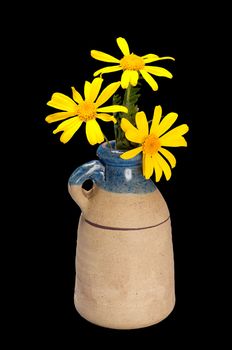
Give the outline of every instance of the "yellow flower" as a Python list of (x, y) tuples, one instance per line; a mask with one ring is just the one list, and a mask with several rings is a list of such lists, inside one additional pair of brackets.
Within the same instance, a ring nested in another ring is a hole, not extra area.
[(130, 53), (129, 47), (126, 40), (121, 37), (116, 39), (118, 45), (124, 56), (120, 60), (110, 55), (100, 51), (95, 50), (91, 50), (91, 56), (96, 59), (105, 62), (114, 63), (118, 64), (117, 65), (105, 67), (98, 70), (94, 73), (94, 76), (98, 76), (100, 74), (113, 72), (123, 70), (121, 78), (121, 84), (122, 88), (126, 89), (129, 85), (136, 86), (139, 78), (139, 72), (155, 92), (158, 89), (158, 85), (154, 79), (151, 75), (159, 76), (163, 77), (172, 78), (172, 74), (167, 70), (161, 67), (146, 65), (149, 63), (154, 62), (160, 60), (168, 59), (175, 60), (174, 58), (168, 56), (164, 57), (160, 57), (154, 54), (148, 54), (143, 56), (139, 56), (133, 53)]
[[(127, 119), (122, 118), (121, 125), (127, 139), (132, 142), (139, 143), (140, 146), (131, 150), (127, 151), (120, 156), (124, 159), (129, 159), (135, 156), (141, 152), (143, 152), (143, 174), (147, 180), (150, 178), (154, 170), (157, 183), (160, 179), (163, 172), (167, 180), (169, 180), (171, 176), (171, 167), (174, 168), (176, 164), (176, 160), (172, 153), (163, 147), (172, 147), (187, 146), (187, 143), (183, 136), (189, 129), (187, 125), (183, 124), (167, 132), (176, 120), (178, 116), (177, 114), (172, 112), (168, 114), (161, 120), (162, 112), (161, 106), (156, 106), (154, 110), (153, 118), (150, 130), (150, 133), (149, 131), (147, 119), (145, 113), (141, 111), (136, 114), (135, 119), (137, 128), (132, 125)], [(162, 156), (166, 158), (170, 164), (170, 166), (164, 158)]]
[(120, 86), (120, 82), (116, 82), (109, 85), (103, 90), (99, 96), (98, 95), (100, 91), (103, 80), (102, 78), (95, 78), (91, 83), (86, 80), (84, 87), (84, 94), (85, 100), (72, 86), (73, 99), (61, 93), (54, 93), (51, 100), (46, 104), (52, 107), (62, 110), (62, 112), (58, 112), (47, 116), (45, 120), (50, 123), (66, 119), (68, 119), (61, 123), (53, 132), (54, 134), (58, 132), (63, 131), (59, 141), (66, 143), (71, 139), (75, 132), (79, 129), (84, 121), (86, 124), (86, 135), (88, 140), (91, 145), (104, 142), (104, 136), (96, 119), (97, 118), (107, 122), (111, 121), (116, 122), (116, 118), (106, 113), (122, 112), (127, 113), (128, 111), (126, 107), (117, 105), (113, 105), (104, 107), (99, 107), (103, 104), (113, 95)]

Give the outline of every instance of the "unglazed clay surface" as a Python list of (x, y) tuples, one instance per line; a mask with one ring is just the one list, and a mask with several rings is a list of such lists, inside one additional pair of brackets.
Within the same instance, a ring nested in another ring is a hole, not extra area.
[[(74, 300), (77, 311), (86, 319), (95, 324), (109, 328), (122, 329), (130, 329), (146, 327), (159, 322), (168, 316), (174, 308), (175, 302), (174, 269), (171, 223), (168, 207), (161, 193), (151, 180), (145, 180), (141, 173), (141, 161), (138, 156), (129, 161), (121, 160), (117, 155), (112, 158), (109, 154), (109, 150), (100, 145), (98, 154), (101, 160), (90, 162), (80, 167), (71, 175), (69, 183), (69, 193), (83, 211), (79, 221), (76, 256), (76, 274)], [(88, 178), (93, 179), (94, 185), (90, 191), (85, 191), (81, 185)]]

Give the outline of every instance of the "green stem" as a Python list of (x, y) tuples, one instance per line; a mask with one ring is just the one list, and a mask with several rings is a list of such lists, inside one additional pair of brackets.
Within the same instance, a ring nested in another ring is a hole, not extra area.
[(106, 136), (103, 134), (106, 141), (111, 151), (112, 151), (112, 146)]
[(127, 89), (126, 90), (126, 106), (128, 107), (130, 102), (130, 98), (131, 88), (131, 84), (129, 84)]
[(115, 146), (117, 146), (118, 134), (118, 125), (117, 127), (118, 120), (117, 122), (114, 126), (114, 130), (115, 140)]

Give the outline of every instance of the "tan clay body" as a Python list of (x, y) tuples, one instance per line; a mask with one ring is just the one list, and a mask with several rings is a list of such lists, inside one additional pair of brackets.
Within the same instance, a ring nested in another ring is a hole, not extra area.
[(89, 192), (84, 191), (81, 186), (71, 185), (68, 191), (81, 208), (82, 212), (79, 223), (78, 232), (76, 258), (76, 276), (74, 300), (77, 311), (86, 319), (95, 324), (109, 328), (122, 329), (129, 329), (145, 327), (157, 323), (167, 317), (173, 309), (175, 302), (173, 249), (172, 245), (171, 226), (169, 212), (166, 203), (158, 189), (151, 193), (140, 194), (130, 193), (112, 193), (96, 186)]

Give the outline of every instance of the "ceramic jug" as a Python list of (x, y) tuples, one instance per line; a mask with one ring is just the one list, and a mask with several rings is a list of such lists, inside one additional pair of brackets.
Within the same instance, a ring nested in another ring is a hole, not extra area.
[[(101, 144), (97, 150), (97, 159), (80, 166), (76, 169), (70, 177), (68, 186), (70, 195), (79, 206), (81, 210), (77, 235), (76, 262), (76, 273), (74, 297), (75, 306), (80, 315), (89, 321), (100, 326), (117, 329), (130, 329), (146, 327), (157, 323), (166, 318), (174, 308), (175, 302), (174, 267), (172, 238), (170, 214), (165, 200), (152, 179), (146, 180), (142, 174), (142, 165), (141, 154), (127, 161), (120, 158), (122, 151), (114, 150), (114, 142), (111, 140), (111, 146), (107, 143)], [(87, 179), (93, 180), (93, 187), (88, 191), (84, 190), (82, 186)]]

